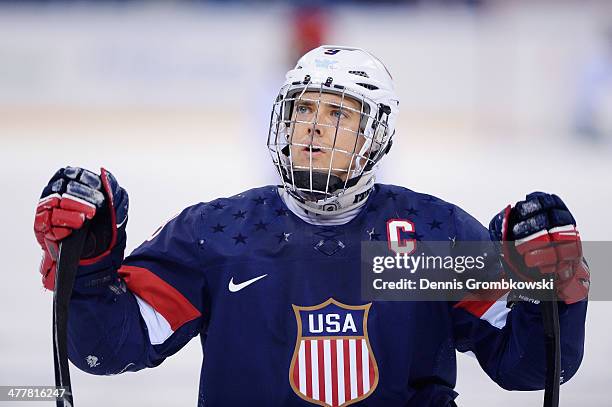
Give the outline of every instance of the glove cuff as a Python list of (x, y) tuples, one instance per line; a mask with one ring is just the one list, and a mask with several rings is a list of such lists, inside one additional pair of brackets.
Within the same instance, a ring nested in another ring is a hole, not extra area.
[[(115, 205), (115, 197), (113, 193), (113, 187), (117, 186), (115, 181), (107, 170), (102, 167), (100, 177), (107, 204), (107, 221), (110, 225), (110, 239), (107, 238), (103, 240), (109, 240), (108, 244), (106, 244), (101, 248), (107, 247), (102, 252), (98, 252), (94, 257), (86, 258), (80, 260), (79, 265), (85, 266), (94, 264), (109, 255), (117, 243), (119, 233), (125, 234), (125, 228), (127, 221), (127, 211), (125, 214), (124, 218), (119, 226), (121, 231), (118, 230), (117, 219), (117, 215)], [(97, 244), (94, 240), (93, 245), (95, 251)]]

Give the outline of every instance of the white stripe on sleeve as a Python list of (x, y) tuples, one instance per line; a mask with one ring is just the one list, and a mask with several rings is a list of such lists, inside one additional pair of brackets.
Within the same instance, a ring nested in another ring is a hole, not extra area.
[(144, 300), (132, 292), (136, 299), (140, 310), (141, 315), (144, 320), (147, 327), (150, 341), (152, 345), (162, 344), (167, 339), (174, 333), (166, 319)]
[(510, 308), (507, 307), (507, 294), (498, 299), (480, 318), (489, 322), (493, 326), (502, 329), (506, 325), (506, 321), (508, 313), (510, 312)]

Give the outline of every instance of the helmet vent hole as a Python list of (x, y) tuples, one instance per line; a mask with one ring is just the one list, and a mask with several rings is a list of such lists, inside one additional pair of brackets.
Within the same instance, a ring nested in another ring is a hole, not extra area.
[(377, 86), (369, 84), (363, 83), (357, 83), (357, 85), (361, 86), (369, 90), (378, 90), (379, 88)]
[(349, 74), (351, 74), (364, 77), (367, 78), (369, 78), (368, 74), (366, 72), (362, 71), (348, 71)]

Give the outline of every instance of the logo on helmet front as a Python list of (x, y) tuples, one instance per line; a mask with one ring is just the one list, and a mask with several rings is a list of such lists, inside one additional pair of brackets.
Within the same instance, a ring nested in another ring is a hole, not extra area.
[(339, 62), (335, 60), (323, 59), (315, 59), (315, 63), (317, 68), (330, 69), (335, 69), (337, 68), (336, 64)]

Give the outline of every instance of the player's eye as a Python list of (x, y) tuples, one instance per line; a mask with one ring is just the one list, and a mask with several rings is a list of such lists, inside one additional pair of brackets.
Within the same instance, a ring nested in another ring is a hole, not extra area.
[(311, 109), (306, 105), (298, 105), (296, 108), (296, 112), (299, 114), (305, 114), (309, 113)]
[(344, 118), (348, 118), (348, 115), (346, 111), (343, 110), (345, 109), (335, 109), (333, 110), (332, 111), (332, 116), (334, 116), (336, 118), (340, 118), (340, 119)]

